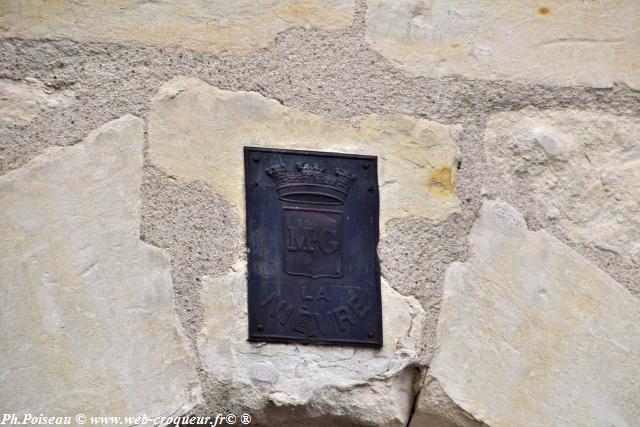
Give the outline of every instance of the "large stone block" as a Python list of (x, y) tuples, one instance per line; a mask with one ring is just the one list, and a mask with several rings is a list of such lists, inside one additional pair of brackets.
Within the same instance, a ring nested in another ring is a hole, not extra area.
[(142, 171), (143, 122), (139, 118), (127, 116), (108, 123), (90, 134), (85, 141), (74, 146), (50, 148), (21, 168), (0, 177), (0, 366), (2, 381), (0, 400), (4, 412), (55, 415), (75, 414), (121, 416), (141, 415), (160, 416), (187, 410), (198, 401), (198, 389), (192, 353), (187, 344), (174, 310), (169, 260), (166, 252), (139, 241), (140, 191)]
[(637, 326), (640, 322), (640, 303), (623, 287), (580, 255), (545, 231), (529, 231), (522, 215), (505, 203), (486, 201), (470, 235), (471, 257), (466, 263), (453, 263), (447, 271), (442, 308), (438, 326), (439, 350), (434, 358), (429, 373), (437, 379), (450, 397), (471, 415), (493, 426), (635, 426), (640, 418), (640, 334)]
[(635, 259), (635, 251), (640, 250), (640, 145), (637, 140), (640, 133), (640, 120), (600, 113), (572, 110), (558, 111), (527, 110), (495, 114), (488, 120), (484, 141), (488, 162), (501, 172), (504, 178), (525, 194), (530, 195), (541, 203), (549, 220), (555, 222), (574, 242), (597, 250), (615, 253), (628, 268), (635, 268), (640, 276), (640, 260)]
[(553, 85), (580, 85), (606, 87), (617, 81), (623, 82), (635, 88), (640, 88), (640, 3), (634, 0), (551, 2), (499, 0), (371, 0), (367, 2), (366, 36), (371, 46), (398, 66), (411, 74), (433, 77), (458, 76), (475, 79), (512, 80)]
[(353, 0), (237, 0), (233, 1), (215, 0), (178, 0), (160, 1), (100, 0), (68, 1), (10, 0), (0, 3), (0, 36), (11, 36), (30, 39), (70, 39), (78, 41), (87, 41), (142, 44), (163, 47), (182, 47), (212, 53), (231, 52), (240, 53), (267, 47), (272, 44), (278, 33), (296, 27), (312, 27), (330, 30), (340, 29), (351, 25), (354, 6)]
[[(327, 425), (328, 419), (336, 426), (359, 425), (404, 426), (409, 418), (415, 394), (414, 382), (420, 378), (418, 349), (424, 320), (424, 310), (415, 298), (402, 296), (382, 281), (383, 321), (385, 346), (379, 349), (280, 344), (251, 343), (247, 341), (246, 270), (243, 265), (225, 277), (203, 277), (202, 302), (208, 315), (198, 339), (199, 354), (216, 390), (224, 390), (224, 404), (244, 408), (257, 420), (268, 420), (270, 425)], [(296, 295), (289, 302), (294, 303)]]
[(457, 148), (454, 141), (461, 130), (461, 126), (447, 125), (403, 115), (371, 115), (347, 121), (333, 120), (284, 106), (274, 100), (265, 98), (256, 93), (223, 91), (197, 79), (178, 77), (166, 84), (152, 100), (149, 116), (149, 157), (152, 163), (168, 174), (182, 179), (203, 181), (238, 209), (240, 215), (244, 214), (243, 146), (259, 146), (378, 155), (382, 225), (391, 218), (422, 217), (437, 223), (459, 209), (459, 201), (455, 193), (455, 179)]

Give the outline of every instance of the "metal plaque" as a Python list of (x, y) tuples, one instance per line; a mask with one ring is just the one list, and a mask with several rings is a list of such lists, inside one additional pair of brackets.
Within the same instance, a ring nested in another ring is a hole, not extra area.
[(245, 147), (246, 224), (247, 228), (249, 341), (262, 341), (360, 345), (378, 347), (383, 346), (379, 266), (376, 250), (378, 239), (379, 204), (376, 157), (330, 153)]

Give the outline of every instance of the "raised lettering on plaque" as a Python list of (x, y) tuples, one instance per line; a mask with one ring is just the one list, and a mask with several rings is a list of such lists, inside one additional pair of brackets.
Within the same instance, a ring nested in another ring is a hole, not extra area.
[(376, 157), (330, 153), (245, 147), (245, 175), (247, 220), (249, 341), (260, 341), (382, 346), (382, 324), (379, 267), (377, 255), (379, 205)]

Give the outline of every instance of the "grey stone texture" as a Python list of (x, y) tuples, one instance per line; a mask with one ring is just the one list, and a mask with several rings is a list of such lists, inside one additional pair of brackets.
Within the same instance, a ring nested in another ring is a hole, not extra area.
[[(502, 76), (488, 78), (452, 76), (411, 75), (375, 50), (367, 40), (366, 1), (356, 1), (351, 22), (335, 27), (294, 25), (278, 31), (256, 47), (242, 52), (206, 52), (179, 47), (146, 46), (139, 42), (73, 41), (60, 34), (56, 40), (0, 36), (0, 81), (12, 86), (34, 82), (42, 92), (21, 120), (0, 119), (0, 177), (22, 170), (28, 162), (52, 146), (78, 145), (92, 130), (129, 113), (148, 121), (151, 100), (166, 83), (178, 76), (193, 77), (225, 91), (251, 91), (302, 113), (313, 113), (329, 120), (347, 121), (367, 115), (402, 114), (462, 129), (453, 139), (458, 151), (455, 175), (455, 194), (460, 203), (459, 210), (437, 224), (422, 218), (391, 219), (386, 225), (379, 248), (383, 278), (401, 295), (417, 298), (424, 310), (424, 323), (418, 341), (416, 369), (420, 370), (414, 397), (424, 381), (425, 386), (417, 399), (411, 425), (477, 425), (473, 413), (465, 415), (461, 398), (452, 400), (446, 386), (423, 374), (440, 347), (436, 332), (441, 309), (445, 272), (452, 262), (465, 262), (469, 256), (468, 237), (484, 199), (502, 199), (520, 212), (531, 230), (546, 230), (633, 293), (624, 298), (635, 299), (640, 295), (640, 242), (630, 242), (621, 253), (577, 240), (569, 227), (563, 226), (526, 178), (513, 179), (510, 163), (514, 155), (497, 150), (490, 125), (502, 116), (530, 119), (534, 125), (551, 110), (562, 116), (566, 110), (587, 111), (597, 120), (637, 121), (640, 116), (640, 92), (620, 83), (605, 81), (607, 88), (588, 87), (583, 79), (577, 84), (547, 86)], [(206, 414), (251, 409), (232, 397), (237, 391), (228, 384), (222, 384), (209, 368), (197, 342), (210, 315), (202, 294), (204, 276), (209, 282), (227, 274), (236, 262), (245, 260), (240, 216), (234, 206), (201, 181), (178, 179), (152, 165), (148, 153), (149, 138), (145, 127), (144, 171), (141, 184), (140, 239), (169, 252), (175, 309), (192, 349), (204, 401), (193, 413)], [(279, 421), (289, 414), (292, 420), (303, 420), (313, 412), (313, 407), (272, 406), (267, 413)], [(352, 425), (355, 419), (337, 411), (325, 411), (325, 425)], [(568, 177), (571, 171), (555, 163), (554, 173)], [(546, 163), (530, 158), (535, 167), (548, 174)], [(640, 207), (631, 201), (624, 211), (636, 215)], [(52, 96), (67, 101), (50, 106), (46, 99)], [(631, 132), (623, 139), (637, 149)], [(640, 186), (634, 179), (625, 186)], [(268, 418), (256, 421), (269, 426)], [(485, 413), (498, 413), (488, 406)], [(363, 418), (362, 424), (375, 422)]]

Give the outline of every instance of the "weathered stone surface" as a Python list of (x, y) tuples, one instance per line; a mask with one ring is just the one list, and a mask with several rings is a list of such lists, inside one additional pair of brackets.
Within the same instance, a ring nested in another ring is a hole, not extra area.
[(19, 81), (8, 79), (0, 79), (0, 123), (12, 125), (23, 125), (28, 123), (32, 120), (40, 113), (49, 109), (67, 107), (73, 102), (74, 96), (73, 92), (68, 90), (61, 91), (46, 87), (40, 82), (35, 79), (30, 78), (27, 80)]
[(197, 402), (198, 387), (190, 388), (196, 380), (194, 364), (174, 310), (168, 257), (165, 252), (139, 240), (140, 204), (139, 194), (142, 174), (143, 121), (137, 117), (126, 116), (108, 123), (90, 134), (84, 142), (65, 148), (50, 148), (21, 168), (0, 177), (0, 295), (0, 372), (2, 376), (0, 399), (4, 412), (55, 415), (82, 413), (89, 415), (169, 415), (189, 408)]
[(402, 115), (381, 116), (372, 115), (347, 121), (332, 121), (317, 115), (301, 112), (251, 92), (230, 92), (221, 90), (197, 79), (178, 77), (166, 84), (153, 99), (149, 116), (149, 155), (151, 162), (170, 175), (183, 179), (203, 181), (238, 209), (240, 215), (244, 214), (243, 146), (259, 146), (378, 155), (382, 225), (391, 218), (410, 217), (423, 217), (437, 223), (459, 209), (459, 201), (454, 191), (457, 149), (453, 140), (461, 130), (460, 126), (450, 126)]
[(566, 3), (559, 2), (543, 3), (537, 1), (485, 0), (460, 0), (446, 1), (424, 0), (372, 0), (367, 2), (366, 36), (371, 46), (398, 66), (412, 74), (434, 77), (451, 76), (494, 80), (507, 79), (554, 85), (584, 85), (600, 87), (610, 86), (612, 82), (621, 81), (635, 88), (640, 88), (640, 4), (634, 0), (586, 1)]
[(0, 4), (0, 36), (12, 36), (24, 38), (70, 39), (80, 41), (89, 41), (145, 44), (163, 47), (180, 47), (214, 53), (228, 52), (245, 52), (266, 47), (274, 41), (278, 33), (296, 27), (312, 27), (331, 30), (343, 28), (351, 25), (354, 6), (353, 0), (244, 0), (229, 1), (189, 0), (147, 1), (112, 0), (108, 1), (88, 0), (80, 2), (53, 2), (37, 0), (9, 0)]
[(414, 380), (419, 377), (417, 347), (424, 316), (422, 308), (415, 298), (402, 296), (382, 282), (384, 338), (385, 346), (379, 350), (360, 348), (252, 343), (247, 342), (246, 271), (242, 265), (234, 273), (217, 278), (205, 277), (203, 281), (202, 298), (208, 317), (198, 339), (199, 352), (206, 370), (217, 385), (216, 390), (225, 390), (225, 405), (245, 407), (257, 420), (264, 419), (275, 425), (326, 425), (328, 419), (334, 420), (336, 425), (373, 425), (398, 426), (405, 425), (410, 413), (415, 393), (413, 389)]
[[(487, 160), (523, 193), (531, 195), (542, 204), (548, 218), (564, 231), (575, 242), (600, 251), (611, 252), (624, 259), (627, 268), (634, 268), (634, 252), (640, 243), (640, 145), (637, 140), (640, 133), (640, 119), (573, 110), (563, 111), (542, 111), (527, 109), (520, 111), (494, 114), (489, 120), (484, 138)], [(635, 265), (636, 273), (640, 278), (640, 265)]]
[(438, 337), (441, 347), (432, 362), (430, 372), (454, 401), (472, 415), (490, 425), (503, 426), (531, 426), (551, 425), (574, 426), (634, 426), (640, 418), (640, 335), (637, 326), (640, 322), (640, 303), (623, 287), (588, 261), (545, 231), (529, 232), (523, 217), (508, 204), (500, 202), (485, 202), (470, 236), (471, 256), (467, 263), (453, 263), (447, 271), (442, 309), (438, 327)]

